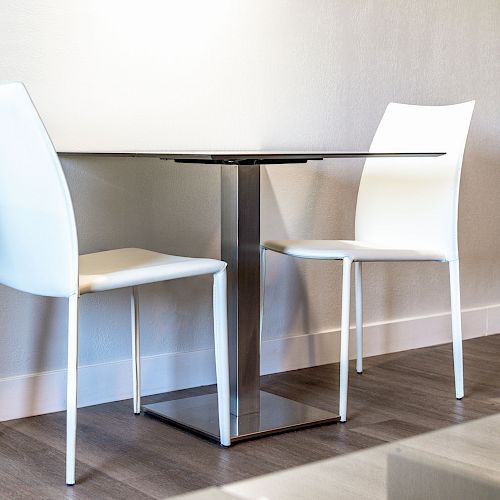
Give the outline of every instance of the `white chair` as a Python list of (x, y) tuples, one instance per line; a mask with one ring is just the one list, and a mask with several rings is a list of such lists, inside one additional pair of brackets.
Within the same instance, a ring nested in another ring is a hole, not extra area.
[(460, 399), (464, 396), (459, 273), (459, 259), (457, 237), (459, 186), (463, 154), (474, 105), (474, 101), (450, 106), (420, 106), (391, 103), (387, 108), (370, 147), (371, 152), (446, 152), (444, 156), (421, 158), (368, 158), (365, 163), (358, 192), (355, 225), (355, 240), (294, 240), (266, 241), (261, 246), (261, 316), (263, 307), (266, 249), (299, 258), (343, 261), (339, 412), (342, 421), (346, 421), (347, 408), (348, 360), (351, 265), (354, 261), (355, 277), (356, 332), (356, 370), (362, 373), (362, 286), (361, 282), (362, 262), (391, 261), (435, 261), (448, 263), (450, 276), (452, 327), (456, 398)]
[(66, 481), (69, 486), (75, 483), (78, 338), (78, 307), (80, 294), (127, 287), (131, 287), (131, 310), (134, 412), (140, 414), (140, 366), (138, 285), (193, 276), (212, 274), (214, 279), (213, 296), (215, 349), (221, 445), (230, 446), (230, 422), (226, 287), (226, 263), (216, 260), (173, 256), (135, 248), (119, 249), (79, 256), (76, 226), (70, 195), (58, 157), (48, 135), (24, 86), (20, 83), (0, 84), (0, 283), (19, 290), (45, 296), (69, 298), (68, 337), (67, 419)]

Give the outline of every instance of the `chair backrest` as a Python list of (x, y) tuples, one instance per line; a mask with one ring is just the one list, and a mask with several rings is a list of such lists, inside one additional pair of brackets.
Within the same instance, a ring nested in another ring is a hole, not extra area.
[(69, 191), (57, 154), (24, 85), (20, 83), (0, 84), (0, 283), (27, 292), (48, 296), (67, 297), (78, 291), (78, 243), (73, 209)]
[(432, 251), (443, 255), (444, 260), (458, 260), (457, 230), (459, 185), (464, 150), (475, 101), (460, 104), (447, 106), (421, 106), (389, 103), (369, 149), (374, 152), (446, 152), (444, 156), (420, 158), (368, 158), (365, 163), (358, 194), (356, 213), (355, 239), (386, 246)]

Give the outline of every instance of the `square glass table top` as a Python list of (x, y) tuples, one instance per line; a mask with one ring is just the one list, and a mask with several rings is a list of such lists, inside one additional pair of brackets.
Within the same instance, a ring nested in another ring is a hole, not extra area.
[(303, 163), (331, 158), (345, 158), (402, 157), (437, 157), (446, 154), (445, 152), (407, 151), (388, 151), (384, 152), (364, 151), (284, 151), (265, 151), (177, 151), (116, 151), (110, 150), (108, 151), (62, 151), (57, 153), (64, 156), (74, 156), (125, 157), (157, 158), (185, 163), (226, 164), (276, 164)]

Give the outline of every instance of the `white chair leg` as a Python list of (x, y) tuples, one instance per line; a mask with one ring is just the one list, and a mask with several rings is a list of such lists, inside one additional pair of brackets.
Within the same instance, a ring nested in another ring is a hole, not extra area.
[(218, 405), (220, 440), (221, 445), (226, 446), (230, 446), (231, 442), (230, 435), (230, 401), (229, 368), (228, 336), (227, 321), (227, 284), (226, 271), (224, 270), (214, 275), (213, 298), (214, 328), (214, 338), (216, 362), (216, 373), (217, 383)]
[(462, 336), (461, 319), (460, 289), (459, 268), (459, 260), (449, 262), (450, 281), (451, 303), (452, 328), (453, 348), (455, 383), (456, 399), (462, 399), (464, 395), (463, 370)]
[(140, 326), (139, 301), (138, 286), (133, 286), (130, 296), (131, 304), (131, 319), (132, 341), (132, 353), (133, 375), (133, 408), (135, 414), (140, 414), (141, 398), (141, 369), (140, 346)]
[(263, 316), (264, 310), (265, 281), (266, 271), (266, 249), (260, 246), (260, 321), (259, 325), (260, 339), (260, 343), (262, 343)]
[(68, 312), (68, 352), (67, 387), (67, 409), (66, 464), (66, 481), (67, 485), (75, 485), (76, 456), (76, 438), (77, 416), (77, 382), (78, 360), (78, 310), (79, 296), (76, 294), (69, 297)]
[(350, 291), (351, 269), (351, 260), (346, 257), (343, 261), (342, 299), (341, 335), (340, 350), (340, 383), (339, 406), (340, 421), (345, 423), (347, 415), (347, 400), (348, 378), (349, 350), (349, 334), (350, 312)]
[(363, 323), (362, 300), (362, 262), (354, 262), (355, 282), (355, 309), (356, 331), (356, 370), (358, 374), (362, 374), (363, 370)]

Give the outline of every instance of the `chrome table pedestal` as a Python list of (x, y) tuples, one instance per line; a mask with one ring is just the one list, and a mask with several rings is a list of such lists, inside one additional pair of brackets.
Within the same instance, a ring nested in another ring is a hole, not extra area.
[[(306, 405), (260, 390), (260, 335), (259, 326), (260, 304), (260, 162), (252, 160), (251, 164), (233, 162), (221, 165), (221, 227), (222, 233), (221, 258), (228, 263), (228, 315), (231, 399), (231, 441), (235, 442), (268, 434), (339, 421), (339, 417), (335, 414)], [(142, 407), (145, 412), (212, 439), (218, 440), (217, 400), (216, 395), (206, 395), (146, 405)]]

